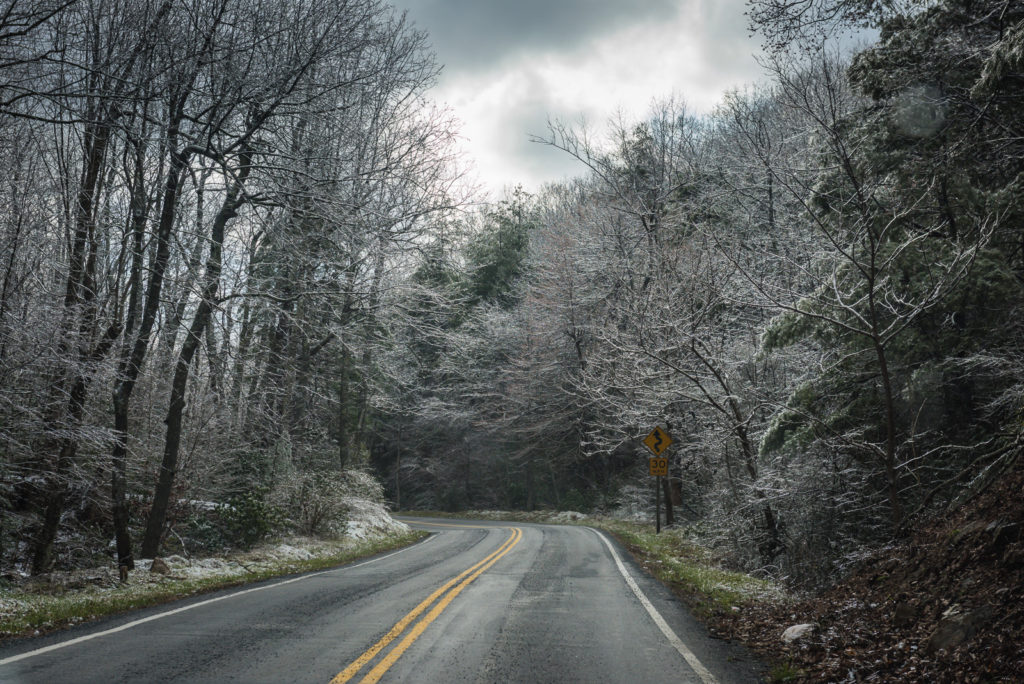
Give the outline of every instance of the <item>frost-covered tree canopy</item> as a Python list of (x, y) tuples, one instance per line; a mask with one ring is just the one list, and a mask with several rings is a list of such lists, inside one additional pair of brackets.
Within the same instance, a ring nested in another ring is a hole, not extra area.
[[(803, 581), (821, 581), (849, 554), (898, 535), (922, 513), (951, 500), (997, 466), (1020, 442), (1024, 389), (1024, 7), (1001, 1), (753, 0), (750, 17), (770, 47), (763, 82), (726, 95), (712, 115), (695, 116), (679, 98), (654, 105), (645, 117), (593, 130), (556, 121), (536, 140), (582, 162), (587, 173), (531, 195), (518, 188), (491, 206), (460, 195), (451, 121), (428, 97), (438, 71), (423, 36), (379, 0), (122, 0), (106, 3), (18, 1), (0, 25), (0, 501), (4, 508), (0, 560), (39, 572), (109, 550), (121, 562), (210, 536), (187, 501), (236, 502), (260, 524), (313, 528), (310, 510), (330, 510), (341, 472), (373, 471), (395, 505), (407, 508), (551, 508), (644, 511), (654, 506), (641, 439), (657, 424), (674, 436), (665, 493), (676, 517), (690, 521), (740, 565)], [(831, 39), (864, 26), (877, 40), (854, 55), (835, 51)]]

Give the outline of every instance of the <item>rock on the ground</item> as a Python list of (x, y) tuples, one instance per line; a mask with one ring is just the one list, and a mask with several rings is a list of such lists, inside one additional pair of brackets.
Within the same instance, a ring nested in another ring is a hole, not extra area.
[(980, 627), (992, 617), (992, 610), (986, 606), (967, 612), (960, 612), (959, 607), (955, 606), (944, 612), (942, 619), (933, 631), (924, 641), (922, 645), (926, 653), (933, 654), (943, 649), (950, 650), (971, 639), (977, 632)]
[(150, 572), (160, 574), (167, 575), (171, 573), (171, 569), (165, 561), (159, 558), (154, 558), (150, 567)]
[(812, 633), (817, 626), (813, 623), (805, 623), (801, 624), (793, 625), (784, 630), (781, 636), (782, 641), (786, 643), (791, 643), (800, 639)]

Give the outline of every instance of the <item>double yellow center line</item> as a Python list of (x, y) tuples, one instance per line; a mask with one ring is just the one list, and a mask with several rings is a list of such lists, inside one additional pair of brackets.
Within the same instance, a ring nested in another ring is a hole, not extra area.
[(364, 684), (371, 684), (379, 681), (382, 675), (386, 672), (445, 609), (462, 590), (493, 565), (519, 542), (523, 532), (518, 528), (510, 528), (512, 533), (502, 546), (482, 560), (462, 572), (444, 584), (395, 624), (386, 635), (331, 680), (331, 684), (343, 684), (351, 679), (382, 651), (403, 634), (409, 626), (422, 614), (429, 609), (428, 613), (408, 631), (398, 644), (391, 649), (360, 681)]

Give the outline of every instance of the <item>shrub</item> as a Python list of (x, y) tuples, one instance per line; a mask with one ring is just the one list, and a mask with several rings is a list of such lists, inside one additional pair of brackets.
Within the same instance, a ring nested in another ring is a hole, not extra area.
[(562, 510), (590, 513), (593, 509), (593, 504), (592, 497), (586, 496), (577, 489), (573, 488), (566, 493), (562, 498), (561, 503)]
[(344, 500), (351, 492), (352, 484), (344, 473), (337, 472), (315, 472), (303, 476), (290, 508), (291, 516), (299, 531), (305, 534), (324, 536), (341, 536), (346, 528), (348, 508)]
[(246, 549), (251, 547), (277, 530), (283, 527), (286, 519), (281, 508), (267, 501), (269, 487), (258, 486), (249, 491), (232, 496), (228, 503), (218, 507), (219, 518), (222, 522), (226, 539), (233, 545)]

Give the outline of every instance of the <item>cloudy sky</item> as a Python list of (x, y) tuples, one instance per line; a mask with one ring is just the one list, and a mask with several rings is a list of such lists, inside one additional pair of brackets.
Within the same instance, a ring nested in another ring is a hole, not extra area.
[(520, 182), (529, 189), (581, 173), (579, 165), (563, 153), (529, 141), (531, 134), (544, 135), (549, 117), (575, 123), (583, 117), (592, 127), (600, 129), (620, 111), (630, 120), (642, 116), (655, 99), (676, 95), (693, 110), (704, 113), (716, 104), (725, 90), (756, 81), (760, 71), (754, 59), (759, 39), (748, 37), (744, 0), (391, 0), (417, 27), (426, 31), (444, 70), (434, 98), (448, 105), (462, 124), (463, 146), (481, 181), (494, 192)]

